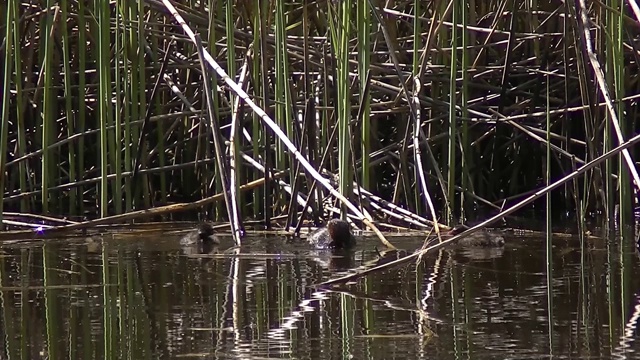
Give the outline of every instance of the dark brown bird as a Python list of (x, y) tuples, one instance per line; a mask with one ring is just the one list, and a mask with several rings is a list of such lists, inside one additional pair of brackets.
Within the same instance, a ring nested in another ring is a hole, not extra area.
[(320, 228), (309, 234), (308, 238), (308, 242), (319, 249), (348, 249), (354, 247), (356, 243), (356, 238), (352, 235), (349, 223), (343, 220), (337, 219), (332, 219), (327, 222), (326, 227)]
[[(464, 247), (501, 247), (505, 245), (504, 237), (500, 235), (496, 234), (492, 234), (483, 229), (481, 229), (474, 233), (466, 236), (458, 240), (457, 244)], [(442, 235), (446, 236), (452, 236), (457, 235), (469, 229), (466, 225), (461, 224), (457, 225)]]
[(219, 238), (215, 236), (213, 228), (211, 224), (207, 223), (201, 223), (198, 228), (188, 233), (182, 237), (180, 241), (181, 245), (207, 244), (220, 244)]

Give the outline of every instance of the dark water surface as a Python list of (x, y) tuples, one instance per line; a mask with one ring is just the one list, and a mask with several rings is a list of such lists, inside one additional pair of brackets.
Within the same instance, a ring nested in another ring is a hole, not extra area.
[[(240, 359), (286, 358), (305, 359), (427, 359), (640, 358), (637, 323), (640, 312), (640, 265), (631, 239), (589, 239), (581, 252), (579, 239), (554, 239), (551, 293), (548, 297), (544, 239), (507, 235), (505, 250), (444, 250), (425, 257), (423, 263), (375, 273), (343, 285), (325, 289), (315, 288), (316, 284), (395, 257), (392, 251), (383, 260), (375, 249), (380, 246), (376, 238), (362, 239), (354, 253), (315, 252), (305, 245), (278, 237), (249, 237), (241, 249), (233, 247), (230, 237), (207, 255), (179, 247), (180, 235), (160, 232), (122, 233), (91, 237), (14, 243), (2, 242), (0, 307), (0, 358), (103, 359), (235, 358)], [(390, 238), (398, 247), (413, 250), (421, 246), (422, 238)]]

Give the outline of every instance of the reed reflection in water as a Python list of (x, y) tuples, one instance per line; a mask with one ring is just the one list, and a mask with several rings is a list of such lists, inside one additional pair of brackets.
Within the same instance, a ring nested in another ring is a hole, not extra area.
[[(624, 356), (638, 358), (636, 319), (640, 309), (640, 279), (633, 276), (639, 263), (634, 249), (620, 241), (592, 240), (582, 253), (577, 239), (557, 239), (553, 262), (553, 334), (549, 335), (544, 244), (542, 239), (510, 236), (504, 249), (471, 249), (443, 250), (426, 258), (422, 264), (388, 270), (330, 288), (316, 287), (325, 280), (396, 259), (406, 253), (376, 251), (377, 240), (362, 239), (354, 251), (336, 252), (312, 250), (306, 244), (280, 238), (251, 237), (242, 248), (233, 247), (231, 239), (223, 237), (221, 245), (196, 249), (180, 246), (179, 234), (149, 233), (141, 235), (107, 235), (100, 237), (9, 243), (2, 244), (0, 333), (5, 344), (0, 349), (1, 358), (127, 358), (144, 359), (188, 357), (221, 358), (387, 359), (528, 358), (547, 356), (614, 358)], [(400, 238), (393, 242), (410, 252), (421, 246), (421, 238)]]

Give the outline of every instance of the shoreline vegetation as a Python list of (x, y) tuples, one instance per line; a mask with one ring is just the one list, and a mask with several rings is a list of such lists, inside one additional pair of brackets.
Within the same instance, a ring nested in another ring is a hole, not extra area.
[[(638, 116), (638, 48), (640, 13), (633, 7), (551, 1), (532, 8), (524, 3), (460, 1), (447, 2), (397, 1), (387, 9), (382, 1), (263, 1), (195, 2), (160, 0), (134, 2), (118, 0), (89, 2), (60, 1), (48, 9), (34, 1), (0, 3), (2, 84), (0, 136), (0, 175), (2, 225), (11, 229), (36, 227), (47, 232), (62, 232), (143, 221), (172, 221), (198, 217), (215, 223), (226, 222), (237, 245), (247, 227), (270, 230), (274, 225), (296, 234), (302, 228), (339, 215), (363, 229), (370, 229), (389, 249), (394, 247), (380, 230), (392, 228), (437, 233), (463, 221), (478, 224), (461, 234), (422, 251), (430, 251), (521, 211), (534, 218), (562, 217), (575, 221), (580, 234), (586, 233), (585, 220), (600, 216), (609, 227), (633, 224), (639, 180), (636, 168)], [(7, 234), (34, 234), (34, 229)]]

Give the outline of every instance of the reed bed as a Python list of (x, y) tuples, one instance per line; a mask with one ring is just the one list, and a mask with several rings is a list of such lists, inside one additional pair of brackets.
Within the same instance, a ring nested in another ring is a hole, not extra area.
[[(246, 219), (261, 219), (268, 228), (277, 216), (288, 215), (285, 226), (299, 229), (301, 223), (339, 214), (374, 228), (375, 221), (416, 228), (489, 217), (514, 203), (537, 216), (550, 212), (581, 220), (601, 213), (611, 220), (617, 205), (621, 224), (631, 221), (639, 180), (634, 161), (637, 122), (639, 10), (622, 2), (596, 3), (477, 1), (426, 2), (422, 1), (208, 1), (28, 1), (0, 3), (1, 18), (2, 114), (0, 128), (1, 212), (14, 212), (93, 220), (90, 224), (154, 216), (178, 218), (178, 210), (196, 210), (206, 219), (230, 222), (238, 242)], [(560, 178), (563, 182), (544, 200), (538, 191)], [(201, 40), (202, 47), (188, 34), (187, 28)]]

